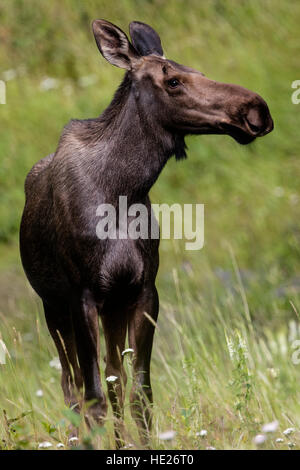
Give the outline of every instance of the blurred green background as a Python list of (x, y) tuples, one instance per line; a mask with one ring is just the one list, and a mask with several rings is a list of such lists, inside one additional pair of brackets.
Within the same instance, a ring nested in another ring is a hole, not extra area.
[[(158, 285), (161, 301), (161, 313), (153, 357), (154, 391), (163, 407), (156, 410), (156, 432), (160, 427), (176, 429), (177, 440), (169, 446), (204, 448), (211, 444), (221, 448), (248, 448), (253, 446), (252, 438), (266, 420), (278, 419), (285, 426), (299, 424), (299, 367), (292, 363), (292, 340), (298, 337), (298, 310), (300, 306), (300, 198), (299, 121), (300, 105), (293, 104), (291, 83), (300, 77), (299, 63), (300, 49), (299, 33), (300, 3), (296, 0), (287, 3), (280, 0), (207, 0), (122, 0), (118, 2), (66, 0), (2, 0), (0, 6), (0, 78), (6, 82), (6, 105), (0, 105), (0, 334), (10, 352), (9, 365), (0, 366), (0, 407), (13, 417), (29, 409), (29, 418), (20, 418), (20, 429), (13, 434), (2, 419), (5, 448), (34, 448), (44, 435), (58, 440), (60, 411), (63, 407), (58, 375), (54, 376), (47, 363), (56, 353), (46, 329), (40, 303), (29, 287), (23, 273), (18, 254), (18, 231), (24, 200), (23, 184), (27, 173), (36, 161), (55, 150), (63, 126), (72, 118), (81, 119), (98, 116), (108, 104), (124, 73), (108, 64), (100, 55), (91, 32), (91, 21), (96, 18), (105, 18), (128, 32), (128, 25), (133, 19), (149, 23), (160, 34), (166, 57), (199, 70), (211, 79), (242, 85), (260, 94), (268, 103), (276, 127), (272, 133), (248, 146), (240, 146), (228, 136), (187, 137), (188, 159), (180, 162), (170, 161), (152, 191), (152, 203), (205, 203), (205, 246), (200, 252), (187, 252), (179, 240), (162, 242)], [(195, 437), (199, 426), (212, 426), (214, 434), (208, 442)], [(228, 350), (229, 341), (236, 345), (240, 359), (236, 362)], [(43, 403), (34, 395), (38, 388), (45, 389)], [(111, 446), (111, 437), (107, 437), (102, 446)], [(56, 429), (52, 432), (42, 423), (48, 423)], [(53, 397), (59, 397), (59, 407), (53, 402)], [(163, 445), (161, 441), (154, 441), (154, 447)], [(277, 447), (275, 440), (267, 444)]]

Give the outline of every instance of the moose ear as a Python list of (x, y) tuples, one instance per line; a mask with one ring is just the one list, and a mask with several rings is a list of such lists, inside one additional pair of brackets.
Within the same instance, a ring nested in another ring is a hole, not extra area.
[(143, 56), (154, 54), (158, 55), (163, 56), (163, 50), (161, 44), (160, 38), (153, 28), (146, 24), (138, 21), (132, 21), (129, 26), (131, 39), (134, 46), (137, 51)]
[(101, 53), (108, 62), (118, 67), (130, 70), (135, 62), (141, 57), (131, 44), (123, 31), (116, 26), (109, 22), (101, 19), (98, 20), (94, 20), (92, 24), (93, 31), (97, 45)]

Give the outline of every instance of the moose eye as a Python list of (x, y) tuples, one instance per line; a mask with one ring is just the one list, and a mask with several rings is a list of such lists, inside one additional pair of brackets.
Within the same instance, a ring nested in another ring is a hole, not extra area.
[(167, 83), (170, 88), (176, 88), (180, 83), (178, 79), (174, 78), (169, 80), (168, 81)]

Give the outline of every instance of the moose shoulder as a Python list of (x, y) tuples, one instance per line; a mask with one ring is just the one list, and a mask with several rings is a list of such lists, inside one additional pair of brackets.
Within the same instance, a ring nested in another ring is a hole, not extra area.
[(65, 402), (79, 411), (80, 393), (84, 390), (85, 401), (92, 400), (87, 419), (101, 423), (107, 411), (106, 399), (102, 388), (99, 367), (99, 330), (98, 319), (100, 315), (106, 342), (106, 378), (114, 376), (115, 382), (108, 381), (108, 393), (115, 417), (116, 446), (123, 446), (123, 407), (126, 378), (122, 362), (126, 333), (133, 352), (134, 383), (130, 396), (132, 414), (138, 425), (142, 442), (147, 444), (151, 421), (152, 393), (150, 379), (150, 362), (155, 322), (158, 315), (158, 298), (155, 281), (158, 265), (158, 240), (150, 237), (136, 240), (127, 235), (120, 224), (115, 228), (120, 236), (100, 240), (96, 233), (96, 211), (100, 204), (110, 204), (119, 212), (119, 196), (126, 196), (129, 204), (141, 203), (147, 206), (150, 218), (151, 208), (148, 193), (169, 158), (173, 155), (178, 159), (186, 157), (184, 138), (187, 134), (228, 134), (241, 144), (247, 144), (272, 130), (273, 123), (266, 103), (259, 95), (237, 85), (219, 83), (208, 79), (200, 72), (167, 59), (163, 55), (160, 38), (150, 26), (139, 22), (130, 23), (131, 43), (124, 32), (114, 25), (104, 20), (95, 20), (93, 24), (93, 31), (99, 51), (111, 64), (126, 70), (126, 74), (109, 107), (97, 119), (73, 120), (65, 127), (56, 151), (36, 164), (28, 175), (25, 186), (26, 200), (20, 231), (20, 246), (23, 265), (29, 281), (42, 300), (48, 327), (57, 348), (62, 367), (62, 385)]

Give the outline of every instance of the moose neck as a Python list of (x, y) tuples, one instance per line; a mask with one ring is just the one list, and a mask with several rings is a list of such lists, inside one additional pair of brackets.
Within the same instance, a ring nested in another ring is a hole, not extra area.
[(103, 127), (101, 143), (105, 140), (105, 177), (112, 182), (108, 195), (113, 199), (120, 195), (126, 195), (130, 201), (138, 201), (144, 199), (155, 182), (168, 159), (175, 154), (177, 159), (185, 157), (184, 145), (184, 138), (165, 129), (158, 123), (153, 114), (153, 96), (143, 95), (137, 90), (128, 73), (127, 73), (109, 106), (99, 118)]

